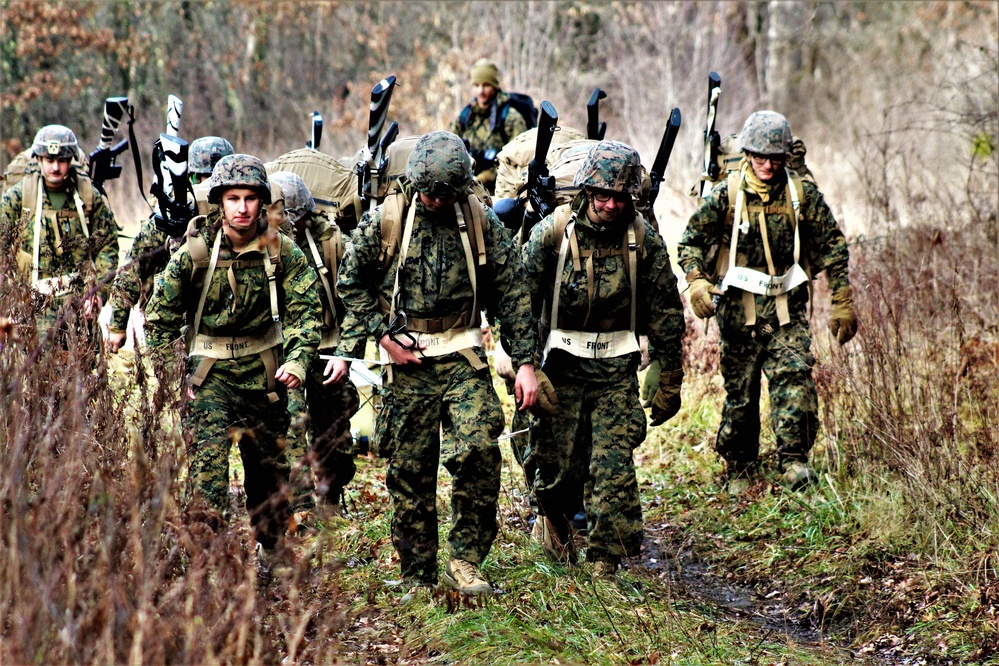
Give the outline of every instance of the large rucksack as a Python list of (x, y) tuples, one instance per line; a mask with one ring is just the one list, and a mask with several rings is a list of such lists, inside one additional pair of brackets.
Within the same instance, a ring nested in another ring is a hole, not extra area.
[[(528, 166), (534, 156), (537, 139), (537, 128), (532, 128), (519, 135), (506, 144), (496, 157), (498, 165), (495, 192), (495, 199), (516, 197), (521, 187), (526, 183)], [(553, 154), (557, 147), (568, 142), (586, 138), (585, 133), (575, 128), (564, 126), (554, 133), (546, 161), (549, 165), (554, 163)]]
[(317, 209), (327, 214), (329, 218), (335, 220), (341, 217), (341, 210), (353, 206), (355, 218), (359, 220), (362, 212), (357, 190), (357, 177), (355, 172), (330, 155), (310, 148), (302, 148), (287, 153), (266, 164), (268, 174), (280, 171), (287, 171), (297, 174), (306, 184), (313, 196)]

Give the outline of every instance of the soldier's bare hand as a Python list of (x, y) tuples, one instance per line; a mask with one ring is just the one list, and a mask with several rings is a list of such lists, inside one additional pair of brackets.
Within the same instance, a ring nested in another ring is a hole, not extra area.
[(345, 359), (337, 358), (329, 360), (323, 374), (326, 378), (323, 382), (324, 385), (339, 383), (349, 374), (349, 364)]
[(287, 371), (285, 365), (281, 365), (277, 370), (275, 374), (275, 379), (286, 385), (290, 389), (298, 388), (302, 385), (302, 381), (296, 376)]
[(529, 364), (524, 364), (519, 367), (515, 381), (515, 397), (519, 411), (524, 411), (529, 409), (535, 405), (538, 395), (538, 384), (535, 374), (533, 365)]
[(109, 332), (105, 340), (105, 346), (107, 350), (112, 353), (117, 353), (126, 340), (127, 334), (126, 332)]
[(379, 343), (386, 351), (394, 364), (398, 365), (413, 364), (421, 364), (421, 360), (416, 355), (412, 349), (406, 349), (386, 334), (380, 339)]

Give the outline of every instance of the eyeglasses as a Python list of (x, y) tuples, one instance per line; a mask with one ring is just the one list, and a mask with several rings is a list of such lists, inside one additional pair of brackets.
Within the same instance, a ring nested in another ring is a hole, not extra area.
[(612, 199), (617, 203), (623, 204), (628, 202), (631, 198), (629, 194), (623, 193), (603, 191), (601, 192), (591, 191), (593, 197), (596, 202), (603, 203), (607, 203)]
[(769, 162), (772, 168), (778, 168), (783, 165), (785, 159), (785, 155), (765, 155), (750, 153), (749, 156), (752, 162), (758, 166), (762, 166)]
[(448, 183), (439, 181), (435, 181), (428, 190), (424, 192), (427, 196), (438, 199), (445, 199), (458, 196), (459, 192), (452, 186)]

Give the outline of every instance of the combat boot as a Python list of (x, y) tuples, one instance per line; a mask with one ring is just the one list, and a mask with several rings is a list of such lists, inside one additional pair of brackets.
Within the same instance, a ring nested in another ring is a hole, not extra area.
[(478, 566), (467, 561), (451, 557), (446, 565), (443, 580), (448, 586), (465, 594), (487, 594), (493, 592), (493, 588), (483, 577)]
[(543, 550), (553, 561), (568, 565), (576, 564), (577, 559), (575, 545), (570, 535), (563, 536), (558, 533), (550, 519), (542, 515), (538, 515), (532, 531), (532, 537), (541, 545)]
[(782, 465), (783, 472), (781, 478), (781, 484), (793, 491), (799, 490), (813, 483), (817, 480), (817, 474), (806, 463), (799, 461), (785, 461)]
[(593, 578), (597, 580), (602, 580), (611, 582), (616, 581), (616, 574), (619, 563), (617, 559), (608, 557), (596, 559), (593, 566)]
[(729, 461), (727, 464), (726, 475), (726, 490), (728, 494), (734, 496), (743, 494), (753, 485), (757, 471), (755, 463), (737, 463)]

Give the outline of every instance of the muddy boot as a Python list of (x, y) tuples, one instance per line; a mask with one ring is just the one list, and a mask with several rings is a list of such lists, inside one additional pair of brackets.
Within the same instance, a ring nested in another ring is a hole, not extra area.
[(615, 558), (610, 556), (603, 556), (594, 561), (592, 577), (596, 580), (602, 580), (612, 582), (616, 580), (616, 575), (619, 564), (619, 558)]
[(491, 585), (484, 579), (478, 566), (470, 562), (452, 557), (446, 565), (443, 580), (448, 586), (465, 594), (487, 594), (493, 592)]
[(541, 545), (543, 550), (553, 561), (568, 565), (575, 564), (577, 559), (575, 546), (569, 533), (561, 534), (554, 526), (551, 520), (544, 516), (539, 515), (536, 519), (532, 532), (532, 537)]
[(799, 461), (784, 461), (781, 466), (783, 471), (781, 478), (781, 484), (790, 490), (795, 491), (799, 490), (813, 483), (817, 480), (817, 475), (805, 462)]
[(726, 492), (730, 495), (736, 496), (745, 493), (754, 484), (757, 471), (757, 466), (755, 462), (749, 463), (728, 461), (726, 467)]

